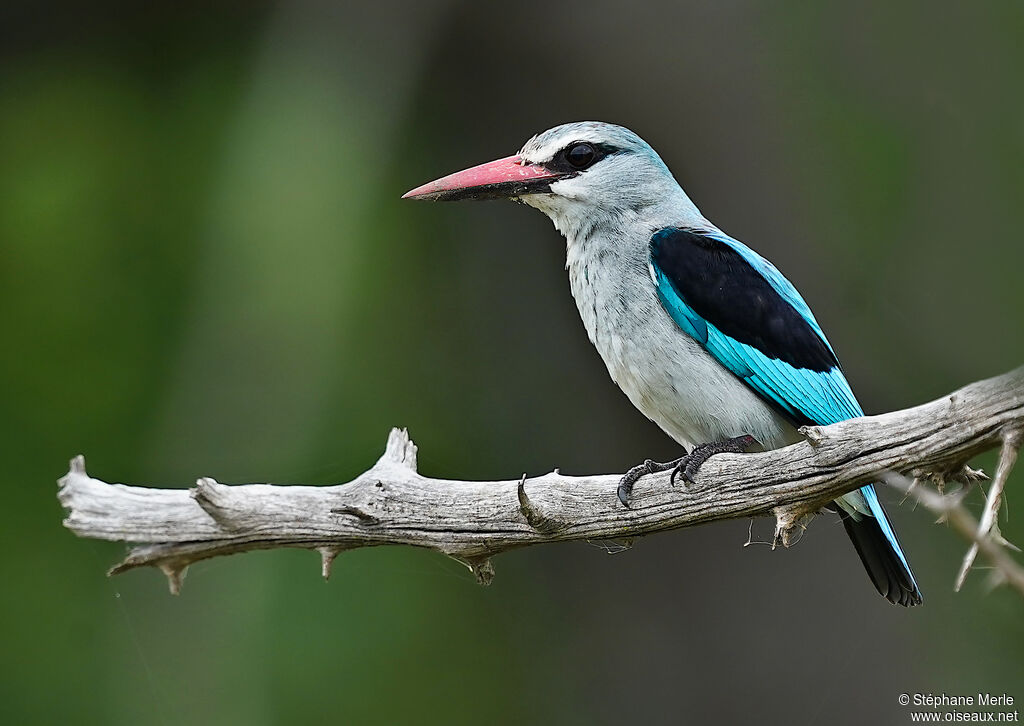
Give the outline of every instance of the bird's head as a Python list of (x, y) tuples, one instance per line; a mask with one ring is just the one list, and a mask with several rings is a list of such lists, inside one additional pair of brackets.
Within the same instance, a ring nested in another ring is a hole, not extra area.
[(514, 155), (454, 173), (409, 191), (402, 198), (442, 201), (493, 199), (511, 199), (520, 201), (544, 211), (561, 231), (568, 232), (585, 220), (592, 224), (601, 219), (644, 216), (647, 210), (666, 207), (700, 216), (659, 156), (644, 140), (624, 127), (600, 122), (578, 122), (557, 126), (533, 137)]

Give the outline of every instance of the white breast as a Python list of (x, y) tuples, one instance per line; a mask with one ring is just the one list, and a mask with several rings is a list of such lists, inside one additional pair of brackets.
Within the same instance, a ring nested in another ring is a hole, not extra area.
[(687, 447), (748, 434), (770, 449), (799, 439), (793, 427), (677, 326), (661, 305), (647, 268), (648, 256), (609, 241), (588, 237), (582, 245), (570, 238), (566, 257), (571, 288), (589, 337), (598, 350), (610, 374), (634, 405), (679, 443)]

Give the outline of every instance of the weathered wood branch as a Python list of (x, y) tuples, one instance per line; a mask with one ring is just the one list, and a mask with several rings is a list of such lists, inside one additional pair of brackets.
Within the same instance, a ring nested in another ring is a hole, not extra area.
[(1024, 430), (1024, 366), (999, 377), (977, 382), (935, 401), (906, 410), (805, 429), (806, 441), (766, 453), (715, 456), (706, 463), (692, 486), (670, 486), (668, 473), (649, 475), (636, 484), (630, 509), (623, 508), (616, 496), (618, 475), (566, 476), (557, 472), (507, 481), (460, 481), (427, 478), (416, 471), (416, 448), (404, 430), (392, 430), (384, 454), (374, 466), (347, 484), (320, 487), (255, 484), (230, 486), (202, 477), (191, 490), (147, 488), (107, 483), (87, 476), (81, 455), (72, 460), (69, 473), (59, 481), (59, 499), (69, 513), (63, 524), (79, 536), (138, 544), (110, 574), (142, 566), (158, 567), (168, 576), (172, 592), (178, 592), (185, 569), (194, 562), (216, 556), (277, 547), (298, 547), (320, 551), (325, 577), (339, 552), (359, 547), (401, 543), (433, 549), (462, 561), (486, 584), (494, 574), (489, 557), (514, 548), (557, 541), (621, 539), (728, 518), (775, 515), (777, 540), (786, 546), (808, 518), (830, 500), (888, 472), (909, 472), (912, 477), (938, 476), (948, 480), (967, 473), (966, 462), (976, 454), (1002, 445), (1004, 453), (1002, 483), (1013, 462), (1007, 455)]
[[(900, 474), (890, 472), (882, 475), (885, 481), (939, 516), (939, 522), (948, 522), (959, 534), (972, 543), (957, 578), (954, 590), (959, 591), (979, 551), (983, 551), (992, 564), (990, 580), (993, 586), (1008, 584), (1024, 596), (1024, 568), (1012, 558), (1007, 550), (1012, 549), (1019, 552), (1019, 548), (1006, 541), (993, 527), (987, 527), (984, 516), (979, 524), (962, 503), (969, 489), (964, 488), (952, 493), (944, 493), (923, 485), (919, 479), (911, 480)], [(1001, 455), (1000, 466), (1006, 460)]]
[[(981, 537), (973, 542), (964, 559), (955, 584), (955, 590), (959, 591), (963, 585), (978, 553), (980, 547), (985, 547), (987, 540), (993, 540), (990, 544), (994, 547), (1005, 546), (1009, 544), (1001, 535), (998, 526), (998, 513), (1002, 500), (1003, 491), (1010, 472), (1016, 461), (1022, 438), (1022, 429), (1008, 429), (1003, 431), (999, 462), (993, 482), (986, 499), (985, 507), (979, 524), (972, 528)], [(950, 521), (962, 531), (963, 527), (957, 524), (957, 516), (962, 524), (969, 522), (964, 516), (971, 517), (959, 504), (951, 512)], [(1024, 593), (1023, 580), (1018, 571), (1016, 579), (1012, 576), (1007, 577)], [(1001, 560), (988, 550), (988, 556), (998, 564)]]

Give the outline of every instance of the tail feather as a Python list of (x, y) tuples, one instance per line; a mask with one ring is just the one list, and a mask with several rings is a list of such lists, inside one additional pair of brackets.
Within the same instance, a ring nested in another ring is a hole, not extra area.
[[(854, 493), (853, 497), (864, 497), (856, 508), (840, 506), (839, 512), (848, 535), (878, 592), (890, 602), (907, 607), (921, 604), (923, 600), (920, 590), (906, 560), (895, 533), (872, 487), (868, 486)], [(866, 503), (871, 515), (862, 515), (859, 510)]]

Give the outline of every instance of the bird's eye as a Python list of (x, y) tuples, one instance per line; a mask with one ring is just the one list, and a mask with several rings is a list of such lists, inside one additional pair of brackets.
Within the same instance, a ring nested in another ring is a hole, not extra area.
[(582, 142), (571, 145), (565, 152), (566, 161), (573, 167), (577, 169), (582, 170), (590, 166), (596, 160), (597, 154), (596, 149), (590, 144), (585, 142)]

